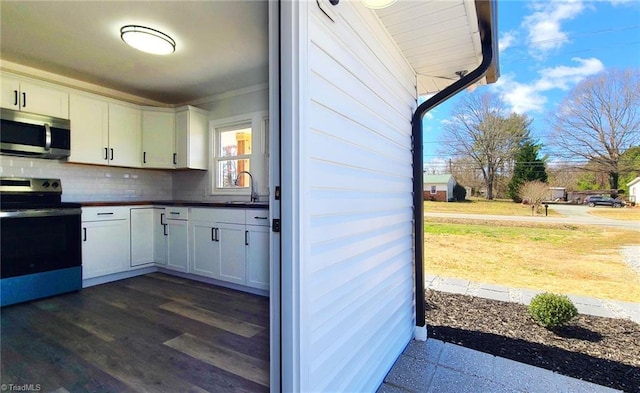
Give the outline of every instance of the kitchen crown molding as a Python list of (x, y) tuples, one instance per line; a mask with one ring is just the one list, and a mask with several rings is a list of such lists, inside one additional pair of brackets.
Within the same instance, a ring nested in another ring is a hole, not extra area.
[(32, 78), (62, 86), (79, 90), (139, 105), (173, 108), (175, 106), (161, 102), (130, 94), (106, 87), (82, 81), (39, 69), (0, 59), (0, 71), (7, 72), (18, 75)]

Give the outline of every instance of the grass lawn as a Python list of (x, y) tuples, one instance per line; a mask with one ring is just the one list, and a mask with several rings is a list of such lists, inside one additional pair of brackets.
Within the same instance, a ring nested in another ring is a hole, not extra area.
[(425, 218), (425, 271), (429, 274), (467, 279), (472, 281), (562, 293), (566, 293), (640, 303), (640, 275), (623, 263), (619, 247), (626, 245), (637, 245), (640, 241), (638, 232), (604, 227), (555, 224), (522, 223), (456, 219)]
[(613, 219), (617, 220), (634, 221), (638, 221), (640, 226), (640, 207), (628, 208), (616, 209), (610, 208), (604, 207), (606, 208), (596, 208), (588, 210), (590, 214), (600, 217)]
[[(463, 202), (444, 202), (424, 201), (424, 212), (452, 213), (475, 214), (500, 215), (517, 216), (531, 216), (531, 206), (513, 202), (512, 200), (496, 200), (473, 199)], [(552, 210), (551, 204), (548, 212), (549, 216), (559, 216), (559, 214)], [(542, 215), (545, 214), (543, 209)]]

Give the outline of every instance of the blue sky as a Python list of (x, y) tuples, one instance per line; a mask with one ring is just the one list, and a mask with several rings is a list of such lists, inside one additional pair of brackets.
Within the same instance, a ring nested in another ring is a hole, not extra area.
[[(518, 113), (525, 113), (533, 119), (532, 132), (535, 139), (544, 145), (548, 128), (545, 118), (546, 113), (553, 111), (570, 90), (585, 78), (610, 68), (640, 68), (640, 0), (585, 1), (581, 0), (565, 1), (532, 1), (498, 0), (498, 20), (500, 79), (496, 84), (478, 87), (473, 94), (481, 94), (487, 91), (497, 94), (508, 109)], [(441, 138), (441, 126), (460, 97), (471, 93), (464, 91), (426, 114), (424, 125), (424, 160), (426, 169), (443, 170), (449, 157), (438, 154), (438, 142)]]

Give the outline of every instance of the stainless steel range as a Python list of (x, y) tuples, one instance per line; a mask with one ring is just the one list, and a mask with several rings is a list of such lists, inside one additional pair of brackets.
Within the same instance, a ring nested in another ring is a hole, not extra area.
[(78, 290), (82, 288), (81, 223), (81, 208), (79, 204), (61, 202), (62, 186), (59, 179), (11, 178), (0, 178), (0, 305), (3, 306)]

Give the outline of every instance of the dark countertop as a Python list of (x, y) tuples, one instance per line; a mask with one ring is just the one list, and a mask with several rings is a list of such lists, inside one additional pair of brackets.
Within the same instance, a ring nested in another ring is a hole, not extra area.
[(118, 206), (132, 206), (143, 205), (166, 206), (193, 207), (232, 208), (241, 208), (245, 209), (249, 208), (254, 209), (268, 209), (269, 207), (268, 202), (256, 202), (252, 203), (239, 201), (237, 202), (206, 202), (184, 201), (93, 201), (89, 202), (78, 202), (84, 207)]

